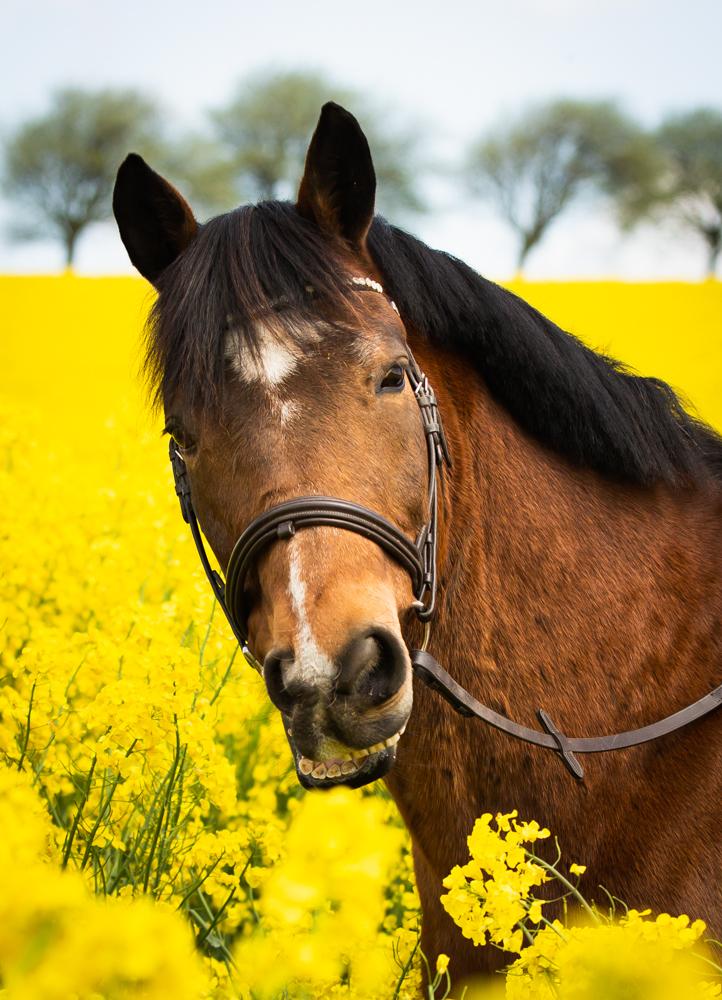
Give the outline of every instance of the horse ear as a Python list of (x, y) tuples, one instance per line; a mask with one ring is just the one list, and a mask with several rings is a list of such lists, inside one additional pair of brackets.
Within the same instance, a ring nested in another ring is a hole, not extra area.
[(349, 112), (333, 102), (324, 105), (307, 153), (304, 173), (299, 190), (297, 208), (302, 215), (314, 221), (323, 229), (346, 240), (359, 249), (363, 248), (366, 235), (373, 219), (376, 179), (368, 142), (357, 121)]
[(148, 166), (141, 156), (131, 152), (119, 168), (113, 194), (113, 209), (122, 240), (133, 264), (146, 279), (155, 284), (160, 274), (187, 246), (195, 236), (198, 226), (189, 205), (174, 187)]

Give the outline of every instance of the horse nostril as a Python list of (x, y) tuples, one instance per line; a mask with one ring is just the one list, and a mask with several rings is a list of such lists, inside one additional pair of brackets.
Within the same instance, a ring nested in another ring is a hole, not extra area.
[(287, 686), (284, 674), (284, 669), (291, 666), (293, 662), (293, 653), (289, 650), (272, 650), (264, 657), (263, 674), (271, 702), (283, 713), (289, 716), (292, 712), (296, 701), (295, 692)]
[(406, 658), (403, 646), (393, 633), (381, 628), (376, 628), (354, 640), (347, 648), (341, 660), (341, 667), (337, 688), (338, 694), (348, 696), (352, 695), (374, 705), (381, 705), (390, 699), (403, 684), (406, 674)]

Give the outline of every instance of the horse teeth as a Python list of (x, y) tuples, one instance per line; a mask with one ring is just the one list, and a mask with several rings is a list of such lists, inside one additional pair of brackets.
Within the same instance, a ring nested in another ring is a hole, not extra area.
[(315, 761), (305, 757), (300, 757), (298, 767), (301, 774), (310, 775), (319, 780), (326, 778), (336, 778), (342, 775), (347, 776), (356, 772), (365, 762), (372, 755), (393, 747), (398, 743), (406, 727), (405, 725), (399, 732), (384, 740), (376, 743), (362, 750), (346, 754), (341, 754), (329, 761)]

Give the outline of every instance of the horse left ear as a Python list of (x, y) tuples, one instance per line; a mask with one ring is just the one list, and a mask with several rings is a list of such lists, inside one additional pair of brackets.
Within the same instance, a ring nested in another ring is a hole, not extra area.
[(155, 285), (161, 273), (188, 245), (197, 233), (198, 225), (187, 202), (171, 184), (150, 168), (138, 154), (130, 153), (119, 168), (113, 194), (113, 209), (122, 240), (133, 264), (144, 277)]
[(357, 249), (363, 249), (366, 236), (373, 218), (376, 182), (375, 172), (367, 140), (356, 119), (347, 110), (332, 102), (324, 105), (307, 153), (304, 173), (299, 189), (297, 209), (305, 217), (314, 221), (324, 230), (347, 241)]

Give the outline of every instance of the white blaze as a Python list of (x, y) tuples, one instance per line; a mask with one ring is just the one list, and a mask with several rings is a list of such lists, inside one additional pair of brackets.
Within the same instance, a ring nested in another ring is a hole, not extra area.
[(299, 407), (294, 401), (285, 401), (280, 404), (279, 411), (280, 421), (283, 426), (286, 426), (292, 419), (298, 415)]
[(252, 353), (249, 349), (242, 349), (236, 337), (229, 342), (229, 352), (234, 370), (246, 382), (259, 382), (268, 389), (275, 389), (291, 374), (297, 363), (297, 356), (288, 346), (282, 343), (273, 334), (267, 333), (261, 339), (256, 352)]
[(298, 538), (293, 537), (289, 543), (289, 560), (290, 564), (289, 583), (289, 594), (293, 611), (296, 617), (297, 627), (295, 642), (295, 660), (293, 669), (294, 677), (308, 684), (317, 685), (331, 680), (335, 673), (334, 663), (320, 648), (313, 634), (308, 617), (306, 605), (306, 587), (303, 578)]

